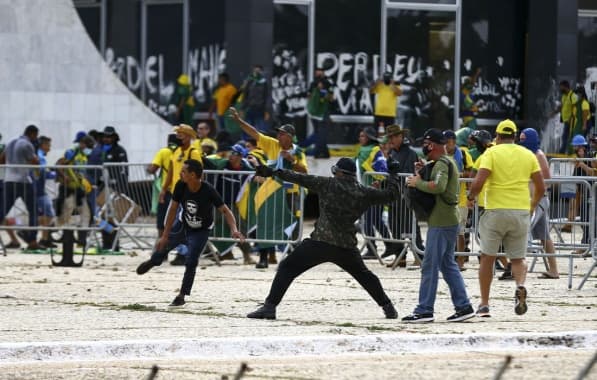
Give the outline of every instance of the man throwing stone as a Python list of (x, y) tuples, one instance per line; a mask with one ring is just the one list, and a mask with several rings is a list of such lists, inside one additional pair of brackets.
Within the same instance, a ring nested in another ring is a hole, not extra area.
[(357, 248), (355, 221), (372, 205), (391, 203), (399, 195), (398, 162), (392, 161), (387, 164), (390, 172), (387, 188), (382, 190), (363, 186), (356, 181), (356, 166), (354, 160), (342, 157), (332, 168), (333, 177), (312, 176), (284, 169), (274, 170), (265, 166), (257, 167), (256, 175), (265, 177), (276, 176), (282, 180), (294, 183), (316, 192), (319, 197), (319, 209), (320, 215), (310, 239), (303, 240), (287, 258), (281, 262), (264, 305), (246, 316), (250, 318), (267, 319), (276, 319), (276, 308), (294, 279), (309, 269), (326, 262), (333, 262), (353, 276), (382, 308), (387, 319), (395, 319), (398, 315), (392, 303), (383, 289), (377, 276), (366, 267)]

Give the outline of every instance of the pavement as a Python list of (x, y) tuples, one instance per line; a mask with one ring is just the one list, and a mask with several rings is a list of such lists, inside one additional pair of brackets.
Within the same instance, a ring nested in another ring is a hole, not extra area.
[[(183, 268), (164, 264), (139, 277), (135, 272), (135, 267), (149, 256), (149, 252), (132, 250), (121, 256), (87, 256), (83, 268), (52, 267), (49, 255), (34, 255), (11, 251), (0, 260), (0, 379), (91, 378), (142, 378), (148, 376), (153, 363), (159, 366), (157, 378), (192, 378), (219, 379), (223, 375), (234, 376), (242, 360), (252, 369), (244, 377), (271, 379), (378, 379), (400, 377), (435, 379), (468, 375), (475, 378), (492, 378), (507, 356), (512, 355), (506, 378), (550, 379), (557, 372), (560, 378), (575, 378), (597, 351), (597, 276), (593, 275), (581, 290), (574, 289), (592, 263), (591, 258), (574, 260), (573, 290), (568, 290), (566, 275), (557, 280), (538, 279), (538, 273), (528, 273), (529, 311), (521, 317), (513, 313), (514, 282), (495, 280), (492, 287), (491, 318), (478, 318), (462, 323), (449, 323), (444, 320), (453, 312), (447, 286), (440, 280), (434, 323), (415, 325), (384, 319), (382, 311), (353, 279), (334, 265), (325, 264), (305, 273), (294, 282), (278, 309), (278, 319), (274, 321), (252, 320), (245, 317), (267, 294), (276, 266), (261, 271), (242, 264), (242, 260), (224, 261), (219, 267), (206, 259), (201, 260), (193, 291), (183, 309), (171, 309), (167, 307), (179, 290)], [(393, 271), (374, 260), (367, 264), (378, 276), (402, 317), (410, 313), (417, 303), (420, 271), (412, 268), (399, 268)], [(472, 305), (479, 304), (476, 258), (472, 258), (463, 274)], [(597, 369), (593, 368), (589, 375), (597, 379)], [(568, 268), (563, 258), (559, 268)]]

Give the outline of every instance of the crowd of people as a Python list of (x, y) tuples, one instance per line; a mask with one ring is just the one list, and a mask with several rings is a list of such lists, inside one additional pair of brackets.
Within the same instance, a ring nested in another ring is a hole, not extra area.
[[(76, 225), (80, 227), (76, 243), (87, 246), (87, 227), (97, 224), (101, 209), (98, 205), (97, 199), (108, 184), (113, 191), (127, 192), (128, 172), (125, 166), (110, 167), (110, 184), (104, 183), (99, 165), (106, 163), (127, 163), (126, 150), (119, 143), (119, 137), (114, 127), (106, 126), (103, 131), (80, 131), (76, 133), (71, 147), (65, 150), (56, 163), (47, 163), (47, 156), (51, 149), (52, 138), (40, 134), (39, 128), (34, 125), (28, 125), (22, 135), (9, 141), (3, 148), (0, 157), (0, 163), (8, 165), (2, 168), (0, 187), (0, 220), (7, 225), (15, 222), (6, 217), (19, 198), (26, 206), (29, 229), (15, 234), (9, 230), (10, 242), (6, 244), (6, 248), (21, 248), (17, 235), (27, 244), (27, 249), (32, 250), (55, 248), (57, 240), (51, 237), (48, 230), (43, 231), (39, 240), (35, 226), (66, 225)], [(102, 234), (102, 244), (104, 249), (113, 249), (115, 232), (104, 232)], [(47, 192), (46, 183), (48, 179), (55, 180), (58, 185), (57, 195), (54, 202)], [(29, 167), (19, 167), (14, 165), (26, 165)]]
[[(181, 287), (171, 306), (182, 306), (191, 291), (199, 258), (214, 230), (239, 242), (216, 242), (221, 260), (233, 258), (232, 247), (239, 246), (245, 263), (263, 269), (277, 262), (275, 241), (297, 239), (296, 223), (302, 211), (299, 202), (303, 190), (318, 194), (320, 214), (310, 238), (303, 241), (280, 263), (265, 304), (247, 317), (276, 319), (276, 308), (295, 277), (323, 262), (332, 262), (351, 274), (368, 292), (389, 319), (399, 316), (377, 277), (364, 265), (365, 258), (405, 257), (408, 246), (401, 236), (415, 234), (412, 250), (421, 274), (418, 306), (401, 320), (410, 323), (432, 322), (440, 271), (449, 288), (455, 312), (447, 321), (463, 321), (475, 316), (490, 317), (490, 290), (497, 258), (504, 270), (501, 278), (516, 281), (514, 313), (521, 315), (527, 312), (526, 261), (528, 231), (543, 244), (546, 254), (555, 252), (549, 233), (549, 201), (546, 197), (544, 179), (551, 178), (546, 156), (539, 148), (539, 135), (532, 127), (520, 131), (511, 119), (500, 122), (494, 135), (476, 126), (472, 113), (459, 131), (428, 129), (420, 140), (422, 157), (412, 148), (408, 130), (396, 124), (396, 107), (401, 88), (386, 74), (369, 89), (377, 96), (374, 125), (360, 130), (356, 158), (342, 158), (331, 168), (333, 177), (309, 175), (305, 148), (299, 145), (293, 124), (277, 126), (275, 134), (268, 134), (264, 122), (269, 117), (263, 96), (267, 90), (261, 67), (257, 65), (240, 90), (241, 100), (226, 74), (222, 74), (211, 112), (216, 112), (217, 126), (206, 122), (176, 124), (146, 170), (159, 178), (156, 224), (159, 239), (150, 258), (138, 266), (139, 276), (162, 264), (171, 250), (178, 251), (170, 264), (186, 266)], [(87, 238), (86, 229), (102, 218), (97, 198), (107, 185), (114, 193), (128, 193), (128, 170), (126, 165), (106, 166), (110, 176), (105, 180), (95, 165), (127, 162), (127, 154), (114, 127), (106, 126), (103, 131), (79, 131), (52, 171), (46, 158), (53, 141), (32, 124), (4, 147), (0, 162), (8, 164), (0, 185), (0, 221), (7, 222), (5, 217), (19, 197), (26, 204), (30, 227), (75, 224), (80, 226), (78, 241), (85, 246)], [(333, 100), (332, 86), (319, 67), (309, 90), (308, 116), (313, 121), (316, 157), (329, 157), (326, 138), (330, 104)], [(474, 205), (480, 210), (479, 228), (480, 250), (479, 282), (482, 298), (476, 311), (471, 303), (460, 271), (465, 269), (466, 257), (455, 258), (454, 251), (467, 252), (470, 241), (469, 229)], [(398, 202), (406, 186), (433, 195), (434, 203), (429, 215), (425, 243), (418, 222), (413, 223), (411, 211)], [(30, 250), (56, 246), (48, 232), (43, 230), (40, 241), (34, 228), (20, 234)], [(374, 241), (369, 241), (363, 257), (357, 246), (357, 222), (361, 217), (364, 236), (379, 235), (387, 240), (381, 256)], [(588, 144), (582, 133), (572, 136), (569, 145), (578, 157), (585, 157)], [(58, 196), (55, 203), (46, 192), (45, 180), (54, 179), (58, 182)], [(556, 260), (551, 257), (542, 278), (559, 278)], [(113, 231), (102, 231), (103, 248), (118, 247)], [(595, 164), (577, 163), (579, 175), (594, 173)], [(180, 90), (177, 112), (184, 119), (187, 102)], [(562, 106), (563, 118), (577, 102), (564, 91), (571, 104)], [(224, 170), (227, 175), (205, 175), (204, 169)], [(10, 249), (20, 246), (16, 236), (10, 232)], [(263, 241), (252, 246), (244, 240), (248, 236)], [(459, 177), (475, 178), (471, 184), (459, 183)], [(230, 133), (230, 121), (239, 128), (240, 134)], [(258, 263), (251, 258), (252, 251), (258, 251)], [(229, 105), (242, 104), (242, 111)], [(186, 78), (178, 78), (182, 87)]]

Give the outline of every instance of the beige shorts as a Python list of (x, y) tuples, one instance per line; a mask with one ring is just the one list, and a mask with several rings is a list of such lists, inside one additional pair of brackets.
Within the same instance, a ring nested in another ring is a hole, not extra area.
[(521, 210), (497, 209), (495, 210), (485, 210), (481, 216), (479, 221), (480, 247), (482, 253), (489, 255), (496, 255), (500, 249), (500, 245), (503, 245), (506, 256), (511, 259), (520, 259), (526, 257), (530, 219), (530, 215), (529, 211)]
[(459, 235), (464, 235), (465, 233), (466, 226), (468, 215), (469, 209), (466, 207), (458, 207), (459, 213)]

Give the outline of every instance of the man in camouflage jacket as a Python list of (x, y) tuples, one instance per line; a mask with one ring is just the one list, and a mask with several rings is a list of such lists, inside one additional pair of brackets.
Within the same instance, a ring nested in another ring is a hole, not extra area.
[(357, 248), (355, 221), (372, 205), (389, 203), (399, 197), (398, 164), (395, 160), (388, 163), (390, 174), (387, 187), (383, 190), (361, 185), (356, 180), (356, 166), (354, 160), (342, 157), (332, 168), (333, 177), (314, 176), (283, 169), (276, 170), (263, 166), (257, 168), (257, 175), (267, 177), (274, 175), (285, 181), (295, 183), (317, 193), (319, 197), (319, 209), (320, 215), (310, 239), (305, 239), (286, 259), (281, 262), (264, 305), (246, 316), (250, 318), (267, 319), (276, 319), (276, 309), (293, 280), (307, 270), (325, 262), (333, 262), (353, 276), (383, 309), (386, 318), (397, 319), (397, 312), (382, 287), (378, 277), (365, 266)]

